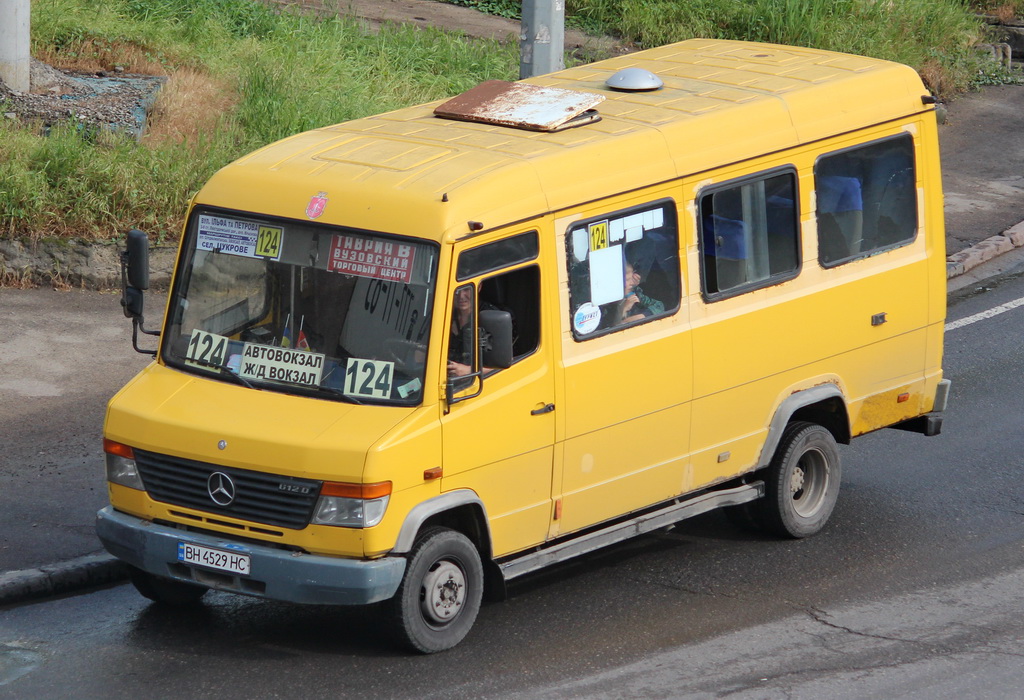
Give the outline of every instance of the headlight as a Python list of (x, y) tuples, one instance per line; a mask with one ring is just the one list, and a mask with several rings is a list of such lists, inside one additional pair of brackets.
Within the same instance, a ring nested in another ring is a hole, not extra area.
[(138, 471), (134, 456), (133, 449), (129, 446), (103, 438), (103, 447), (105, 454), (107, 481), (138, 490), (145, 490), (144, 486)]
[(380, 523), (386, 511), (391, 491), (391, 482), (384, 482), (373, 484), (352, 484), (332, 482), (325, 482), (311, 521), (312, 524), (358, 528), (372, 527)]

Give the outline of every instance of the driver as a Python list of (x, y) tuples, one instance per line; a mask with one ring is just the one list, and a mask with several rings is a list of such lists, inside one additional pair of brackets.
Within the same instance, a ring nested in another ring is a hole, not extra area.
[[(473, 326), (475, 315), (472, 285), (466, 285), (455, 290), (453, 311), (448, 350), (448, 361), (447, 368), (449, 377), (465, 377), (472, 372), (474, 353), (473, 343), (475, 335)], [(495, 305), (481, 299), (479, 306), (480, 310), (499, 310)], [(485, 374), (493, 372), (493, 368), (483, 367)]]
[(450, 377), (464, 377), (472, 371), (473, 355), (473, 289), (470, 284), (455, 290), (454, 305), (450, 333), (447, 370)]

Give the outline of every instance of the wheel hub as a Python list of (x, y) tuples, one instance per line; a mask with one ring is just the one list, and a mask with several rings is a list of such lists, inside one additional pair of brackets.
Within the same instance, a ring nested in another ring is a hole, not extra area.
[(424, 580), (424, 595), (422, 605), (424, 613), (428, 619), (436, 623), (447, 623), (454, 619), (460, 612), (464, 601), (464, 591), (466, 582), (464, 573), (459, 566), (449, 560), (442, 560), (428, 573)]
[(811, 449), (806, 452), (792, 471), (789, 483), (795, 510), (802, 517), (811, 517), (825, 504), (830, 478), (827, 461), (819, 450)]
[(803, 489), (805, 477), (805, 473), (803, 469), (799, 467), (796, 467), (791, 474), (790, 483), (790, 492), (795, 495)]

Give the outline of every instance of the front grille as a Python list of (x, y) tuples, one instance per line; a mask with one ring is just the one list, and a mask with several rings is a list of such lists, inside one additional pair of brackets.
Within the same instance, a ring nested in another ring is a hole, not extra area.
[[(323, 482), (216, 465), (135, 449), (135, 458), (144, 486), (151, 497), (157, 501), (254, 522), (294, 529), (302, 529), (308, 525)], [(234, 500), (226, 506), (213, 501), (208, 489), (208, 480), (215, 471), (229, 476), (235, 487)]]

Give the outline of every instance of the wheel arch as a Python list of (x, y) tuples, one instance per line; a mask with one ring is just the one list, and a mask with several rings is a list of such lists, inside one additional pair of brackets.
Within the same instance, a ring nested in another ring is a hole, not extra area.
[(787, 425), (794, 421), (804, 421), (821, 425), (832, 434), (837, 443), (849, 445), (851, 438), (850, 424), (846, 398), (837, 384), (829, 382), (793, 392), (782, 401), (772, 417), (767, 437), (761, 451), (756, 468), (760, 469), (768, 466), (780, 442)]
[(476, 547), (480, 554), (485, 576), (485, 596), (492, 601), (505, 599), (506, 594), (505, 579), (493, 558), (491, 533), (485, 505), (476, 493), (466, 488), (448, 492), (417, 505), (408, 514), (401, 528), (393, 553), (398, 555), (410, 553), (416, 540), (418, 533), (431, 526), (445, 527), (465, 535)]
[(448, 492), (418, 504), (407, 515), (399, 533), (393, 553), (398, 554), (405, 554), (411, 551), (418, 533), (428, 526), (443, 526), (461, 533), (471, 540), (481, 553), (482, 560), (491, 560), (491, 535), (485, 506), (476, 493), (465, 488)]

